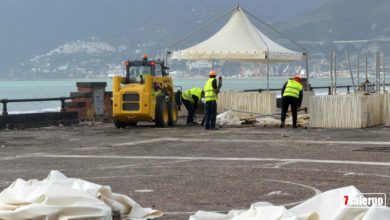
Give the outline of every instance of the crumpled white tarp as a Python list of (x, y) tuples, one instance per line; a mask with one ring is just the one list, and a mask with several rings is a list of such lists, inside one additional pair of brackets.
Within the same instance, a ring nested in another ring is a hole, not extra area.
[[(260, 118), (256, 118), (257, 124), (260, 125), (270, 125), (279, 126), (281, 122), (280, 119), (276, 119), (272, 117), (258, 117)], [(298, 125), (302, 126), (307, 126), (308, 122), (309, 118), (310, 120), (310, 115), (308, 114), (299, 114), (301, 115), (297, 115), (297, 121)], [(286, 126), (291, 126), (292, 124), (292, 117), (287, 117), (285, 122)]]
[(230, 126), (241, 126), (243, 122), (237, 117), (234, 114), (231, 110), (224, 112), (218, 115), (217, 114), (216, 123), (217, 124), (221, 126), (225, 125)]
[(260, 125), (272, 125), (279, 126), (281, 122), (280, 119), (276, 119), (272, 117), (259, 117), (261, 118), (256, 118), (257, 124)]
[(137, 203), (127, 196), (119, 194), (112, 193), (110, 186), (103, 186), (80, 179), (67, 177), (59, 171), (51, 171), (45, 180), (26, 180), (18, 179), (0, 193), (0, 219), (5, 220), (39, 219), (42, 220), (59, 220), (78, 219), (85, 218), (97, 220), (111, 220), (112, 210), (118, 210), (129, 219), (138, 219), (136, 220), (151, 219), (162, 216), (161, 212), (147, 208), (143, 208)]
[(352, 208), (344, 205), (344, 196), (347, 195), (352, 198), (361, 192), (353, 186), (331, 190), (318, 195), (290, 209), (287, 209), (282, 206), (274, 206), (270, 203), (262, 202), (252, 204), (248, 210), (234, 210), (230, 211), (226, 214), (215, 213), (211, 212), (199, 211), (194, 215), (190, 216), (190, 220), (390, 220), (390, 207), (380, 207)]

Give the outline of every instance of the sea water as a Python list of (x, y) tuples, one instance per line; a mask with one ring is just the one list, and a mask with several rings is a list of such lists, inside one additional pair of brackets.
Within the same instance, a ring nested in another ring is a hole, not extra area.
[[(0, 81), (0, 99), (20, 99), (41, 98), (64, 97), (69, 97), (70, 93), (77, 91), (76, 82), (106, 82), (107, 86), (106, 91), (111, 91), (112, 87), (112, 80), (108, 78), (106, 79), (83, 79), (61, 80), (23, 81)], [(52, 101), (48, 102), (35, 102), (9, 103), (7, 105), (9, 113), (41, 112), (42, 111), (59, 111), (61, 105), (60, 101)], [(227, 90), (265, 89), (267, 88), (267, 82), (266, 78), (224, 78), (222, 89)], [(203, 86), (207, 79), (190, 79), (174, 78), (173, 82), (176, 89), (181, 88), (184, 90), (194, 87), (203, 87)], [(281, 88), (288, 78), (286, 77), (271, 77), (269, 83), (269, 88)], [(330, 85), (330, 78), (312, 78), (310, 81), (311, 86), (326, 86)], [(338, 85), (351, 85), (352, 83), (350, 78), (338, 78), (337, 81)], [(325, 89), (315, 91), (317, 95), (325, 95), (329, 91), (326, 89)], [(274, 91), (279, 95), (280, 91)]]

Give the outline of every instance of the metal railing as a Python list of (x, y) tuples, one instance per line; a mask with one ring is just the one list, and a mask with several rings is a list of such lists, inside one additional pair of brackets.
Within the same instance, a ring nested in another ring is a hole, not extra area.
[[(269, 91), (280, 91), (281, 89), (282, 88), (275, 89), (277, 88), (273, 88), (269, 89), (254, 89), (244, 90), (244, 92), (260, 92), (258, 93)], [(328, 89), (328, 94), (331, 95), (332, 89), (332, 87), (330, 86), (316, 86), (314, 87), (310, 87), (310, 90), (324, 89)], [(350, 93), (350, 89), (354, 87), (351, 85), (339, 85), (335, 87), (338, 88), (345, 88), (347, 89), (347, 93)], [(385, 86), (390, 86), (390, 84), (385, 84)], [(375, 84), (373, 84), (370, 86), (375, 86)]]
[(58, 97), (56, 98), (44, 98), (26, 99), (1, 99), (0, 102), (1, 104), (2, 102), (3, 106), (2, 116), (7, 116), (8, 114), (7, 104), (10, 103), (30, 102), (34, 102), (53, 101), (61, 101), (61, 112), (65, 112), (65, 100), (68, 100), (72, 98), (68, 97)]

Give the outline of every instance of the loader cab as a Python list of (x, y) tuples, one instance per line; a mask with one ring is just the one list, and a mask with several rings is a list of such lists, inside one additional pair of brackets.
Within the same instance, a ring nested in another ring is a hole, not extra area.
[(167, 70), (168, 68), (164, 66), (164, 62), (158, 60), (158, 61), (143, 59), (144, 60), (138, 60), (132, 61), (128, 60), (124, 62), (124, 63), (126, 70), (126, 75), (124, 84), (135, 83), (139, 83), (143, 84), (144, 77), (148, 75), (153, 76), (168, 76)]

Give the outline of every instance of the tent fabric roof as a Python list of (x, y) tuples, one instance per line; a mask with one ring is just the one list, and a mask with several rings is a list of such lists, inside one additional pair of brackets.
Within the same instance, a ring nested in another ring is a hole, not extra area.
[(229, 21), (215, 34), (208, 39), (192, 47), (179, 51), (173, 52), (172, 59), (197, 60), (227, 60), (234, 61), (257, 62), (267, 63), (267, 55), (269, 51), (269, 62), (274, 63), (296, 61), (301, 61), (303, 58), (303, 53), (292, 51), (276, 43), (266, 36), (251, 23), (243, 10), (239, 6), (234, 12)]

